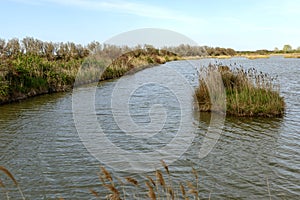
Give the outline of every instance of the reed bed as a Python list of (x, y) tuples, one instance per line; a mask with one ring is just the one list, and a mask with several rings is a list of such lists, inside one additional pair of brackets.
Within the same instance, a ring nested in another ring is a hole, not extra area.
[(212, 110), (211, 95), (207, 84), (211, 74), (216, 72), (220, 74), (224, 85), (226, 96), (226, 114), (235, 116), (244, 117), (246, 116), (251, 117), (259, 116), (264, 117), (283, 117), (285, 108), (284, 98), (279, 95), (280, 88), (276, 78), (271, 77), (267, 74), (259, 72), (254, 68), (246, 70), (241, 67), (231, 69), (227, 66), (215, 65), (210, 65), (206, 68), (203, 68), (201, 73), (206, 75), (199, 77), (199, 87), (195, 90), (195, 95), (198, 102), (200, 111), (209, 112), (219, 110)]

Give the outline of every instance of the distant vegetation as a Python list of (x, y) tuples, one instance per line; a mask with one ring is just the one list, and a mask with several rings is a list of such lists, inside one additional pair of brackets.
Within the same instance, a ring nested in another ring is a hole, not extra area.
[(293, 49), (291, 45), (287, 44), (283, 46), (284, 47), (280, 50), (279, 48), (275, 47), (273, 51), (264, 49), (253, 51), (236, 51), (237, 55), (246, 57), (250, 59), (263, 58), (268, 58), (272, 55), (282, 55), (286, 58), (300, 58), (300, 47), (296, 48), (298, 49)]
[(237, 54), (235, 50), (230, 48), (213, 47), (203, 46), (195, 46), (185, 45), (183, 44), (176, 47), (164, 47), (164, 49), (169, 50), (167, 51), (173, 52), (181, 56), (188, 56), (186, 57), (193, 56), (205, 57), (210, 56), (234, 56)]
[[(222, 108), (222, 106), (216, 106), (216, 110), (212, 110), (212, 98), (219, 98), (212, 91), (212, 87), (220, 87), (220, 86), (212, 84), (209, 80), (212, 74), (216, 73), (220, 74), (223, 82), (226, 95), (226, 114), (236, 116), (247, 116), (252, 117), (256, 116), (269, 117), (279, 117), (283, 116), (285, 107), (284, 99), (279, 94), (279, 85), (276, 83), (274, 78), (270, 77), (266, 74), (257, 71), (253, 68), (246, 70), (239, 68), (231, 69), (226, 66), (214, 65), (210, 65), (204, 69), (206, 76), (199, 78), (199, 86), (195, 93), (199, 105), (200, 111), (218, 111), (222, 112), (225, 110), (217, 110)], [(216, 102), (220, 104), (225, 102)], [(206, 84), (210, 82), (210, 85)], [(215, 88), (213, 88), (215, 92)]]
[[(117, 78), (127, 73), (139, 70), (150, 65), (160, 64), (185, 57), (189, 58), (193, 57), (200, 58), (212, 57), (225, 58), (229, 58), (233, 56), (245, 56), (249, 58), (265, 58), (272, 54), (279, 54), (284, 53), (285, 57), (300, 57), (300, 48), (294, 51), (290, 45), (285, 45), (282, 50), (269, 51), (267, 50), (247, 51), (239, 52), (229, 48), (201, 46), (194, 46), (183, 44), (176, 47), (164, 47), (159, 50), (150, 45), (132, 47), (124, 46), (121, 47), (113, 45), (103, 44), (94, 41), (85, 46), (71, 42), (61, 43), (46, 42), (29, 37), (20, 40), (15, 38), (7, 41), (0, 38), (0, 104), (27, 98), (31, 96), (35, 96), (40, 94), (64, 91), (71, 89), (76, 78), (76, 84), (83, 84), (108, 79)], [(77, 72), (81, 68), (80, 73)]]

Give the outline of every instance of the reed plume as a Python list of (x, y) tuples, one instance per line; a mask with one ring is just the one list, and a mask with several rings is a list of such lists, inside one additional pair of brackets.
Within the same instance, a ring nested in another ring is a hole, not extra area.
[(156, 177), (160, 184), (165, 190), (166, 188), (166, 186), (165, 181), (162, 174), (160, 170), (156, 170)]
[(148, 192), (148, 197), (152, 200), (156, 200), (156, 196), (152, 186), (151, 186), (150, 182), (146, 181), (146, 186), (147, 186), (149, 191)]
[(162, 165), (165, 169), (168, 175), (169, 174), (170, 174), (168, 167), (164, 160), (161, 160)]
[(150, 176), (146, 176), (147, 179), (151, 182), (154, 187), (156, 187), (156, 183), (155, 182)]
[(113, 182), (113, 179), (111, 175), (105, 168), (106, 167), (100, 166), (100, 168), (105, 177), (105, 179), (110, 180), (108, 181)]
[(109, 189), (112, 193), (110, 196), (110, 199), (113, 200), (121, 200), (119, 191), (116, 189), (116, 187), (110, 184), (105, 184), (104, 186)]
[(96, 190), (90, 189), (90, 191), (95, 197), (99, 198), (99, 194), (95, 191)]
[(138, 181), (136, 179), (129, 177), (124, 178), (128, 181), (126, 182), (128, 182), (136, 186), (138, 186)]

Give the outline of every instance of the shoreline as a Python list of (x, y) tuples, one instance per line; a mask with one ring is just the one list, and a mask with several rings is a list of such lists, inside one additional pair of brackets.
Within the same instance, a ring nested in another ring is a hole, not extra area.
[(260, 54), (239, 54), (232, 56), (228, 55), (210, 56), (184, 56), (183, 59), (188, 60), (208, 59), (210, 58), (217, 59), (227, 59), (236, 58), (240, 57), (249, 59), (253, 60), (254, 59), (261, 59), (266, 58), (277, 57), (290, 58), (300, 58), (300, 53), (271, 53), (273, 54), (268, 54), (264, 55)]

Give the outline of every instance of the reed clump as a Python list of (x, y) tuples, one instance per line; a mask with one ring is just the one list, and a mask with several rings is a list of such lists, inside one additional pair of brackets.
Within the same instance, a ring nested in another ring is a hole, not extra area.
[(201, 76), (199, 79), (199, 87), (195, 90), (195, 95), (198, 102), (200, 111), (208, 112), (212, 111), (211, 95), (207, 84), (210, 74), (218, 72), (222, 79), (226, 96), (226, 114), (236, 116), (245, 117), (243, 116), (253, 117), (257, 116), (266, 117), (280, 117), (284, 115), (285, 105), (284, 98), (279, 95), (280, 86), (275, 77), (271, 77), (267, 74), (259, 72), (254, 68), (246, 70), (241, 67), (231, 69), (227, 66), (215, 65), (209, 65), (208, 67), (203, 69), (205, 76)]

